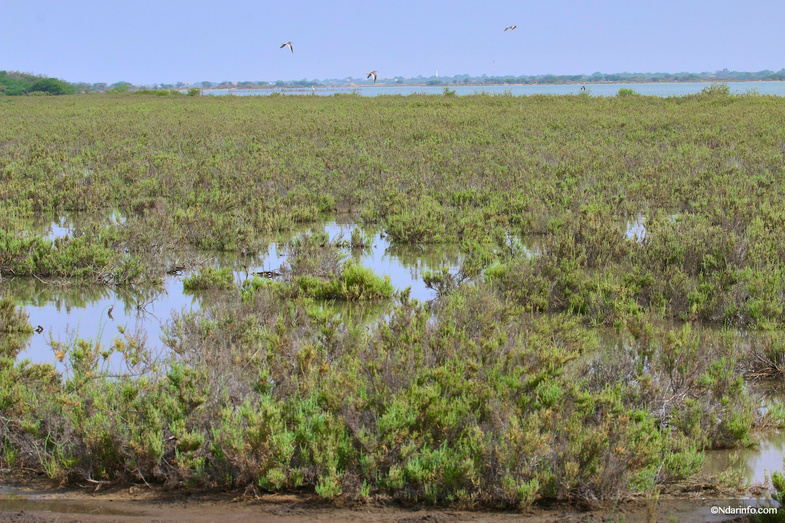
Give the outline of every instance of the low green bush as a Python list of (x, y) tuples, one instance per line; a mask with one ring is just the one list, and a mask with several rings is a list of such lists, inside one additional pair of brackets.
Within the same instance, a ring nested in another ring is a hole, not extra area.
[(227, 290), (235, 287), (235, 283), (233, 274), (230, 268), (226, 267), (219, 269), (208, 266), (204, 266), (196, 273), (183, 279), (183, 290), (190, 291), (214, 289)]
[(640, 96), (640, 94), (634, 90), (629, 88), (620, 88), (616, 94), (616, 98), (617, 97), (621, 98), (628, 97)]
[(393, 295), (394, 290), (389, 276), (380, 277), (374, 273), (372, 269), (366, 268), (356, 264), (353, 260), (349, 260), (341, 267), (339, 275), (335, 278), (330, 280), (325, 280), (312, 276), (303, 276), (297, 277), (296, 281), (302, 291), (307, 295), (322, 300), (344, 300), (348, 301), (369, 300), (389, 298)]

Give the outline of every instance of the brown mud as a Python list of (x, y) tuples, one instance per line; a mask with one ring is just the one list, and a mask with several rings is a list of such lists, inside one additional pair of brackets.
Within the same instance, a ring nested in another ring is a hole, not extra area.
[(707, 522), (712, 521), (749, 521), (745, 516), (711, 515), (711, 506), (739, 506), (739, 501), (712, 489), (699, 489), (676, 496), (663, 494), (656, 504), (642, 496), (615, 503), (574, 504), (562, 503), (535, 506), (524, 511), (501, 511), (442, 508), (420, 505), (408, 507), (393, 502), (385, 503), (380, 501), (358, 504), (327, 503), (308, 493), (262, 494), (251, 492), (219, 492), (140, 486), (112, 486), (100, 488), (57, 488), (45, 480), (8, 481), (0, 476), (0, 523), (21, 522), (87, 522), (91, 523), (106, 522), (265, 522), (298, 523), (313, 522), (361, 523), (370, 522), (399, 523), (444, 523), (473, 522), (502, 523), (523, 521), (536, 523), (557, 522), (627, 522), (648, 521), (652, 508), (657, 521)]

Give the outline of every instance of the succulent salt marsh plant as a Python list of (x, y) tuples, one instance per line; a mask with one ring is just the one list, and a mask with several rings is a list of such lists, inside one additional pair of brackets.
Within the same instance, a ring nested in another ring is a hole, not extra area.
[[(308, 488), (325, 498), (383, 496), (406, 501), (520, 507), (542, 500), (612, 499), (673, 484), (700, 469), (703, 448), (746, 445), (758, 421), (753, 398), (737, 379), (744, 368), (768, 372), (777, 365), (776, 338), (748, 349), (700, 329), (722, 324), (774, 331), (782, 324), (783, 190), (779, 182), (785, 141), (780, 100), (760, 96), (626, 97), (622, 100), (583, 97), (313, 97), (225, 98), (117, 95), (113, 97), (22, 99), (0, 106), (2, 240), (0, 254), (2, 274), (54, 275), (128, 283), (164, 273), (167, 254), (194, 247), (255, 254), (267, 235), (288, 231), (338, 210), (357, 214), (400, 245), (462, 241), (469, 249), (462, 272), (472, 275), (471, 286), (457, 281), (433, 304), (416, 303), (403, 293), (388, 302), (374, 321), (330, 309), (321, 298), (339, 298), (344, 287), (342, 252), (317, 233), (291, 243), (287, 273), (280, 281), (247, 280), (239, 290), (172, 318), (166, 338), (173, 359), (141, 376), (117, 377), (85, 363), (65, 380), (52, 366), (0, 361), (0, 459), (73, 481), (85, 478), (269, 489)], [(53, 249), (39, 239), (23, 238), (27, 217), (38, 212), (66, 212), (104, 207), (120, 208), (128, 218), (123, 227), (99, 223)], [(622, 219), (645, 215), (647, 235), (640, 244), (625, 238)], [(536, 234), (535, 257), (505, 238)], [(600, 326), (613, 328), (622, 339), (606, 345), (595, 339)], [(378, 287), (368, 273), (353, 265), (362, 291)], [(78, 342), (71, 354), (102, 357)], [(754, 367), (758, 353), (774, 365)], [(497, 251), (484, 247), (505, 237)]]
[[(701, 469), (701, 447), (746, 444), (756, 403), (733, 373), (737, 348), (727, 335), (629, 322), (630, 348), (622, 353), (602, 344), (594, 333), (569, 316), (527, 315), (488, 282), (460, 286), (429, 309), (403, 293), (370, 330), (349, 316), (313, 308), (313, 300), (293, 293), (295, 282), (246, 281), (242, 299), (211, 304), (197, 311), (174, 315), (165, 341), (175, 355), (162, 366), (150, 366), (138, 377), (110, 376), (94, 365), (75, 364), (64, 382), (51, 367), (1, 361), (0, 378), (13, 385), (4, 391), (4, 418), (17, 420), (0, 426), (5, 448), (0, 458), (42, 470), (57, 478), (107, 478), (240, 487), (256, 485), (270, 491), (307, 486), (324, 498), (383, 496), (436, 503), (467, 502), (524, 508), (541, 499), (611, 499), (625, 493), (640, 492), (687, 477)], [(78, 340), (71, 358), (90, 346)]]
[(185, 291), (192, 291), (213, 289), (226, 290), (231, 289), (235, 287), (234, 275), (229, 267), (219, 269), (209, 266), (204, 266), (197, 272), (183, 279), (183, 287)]

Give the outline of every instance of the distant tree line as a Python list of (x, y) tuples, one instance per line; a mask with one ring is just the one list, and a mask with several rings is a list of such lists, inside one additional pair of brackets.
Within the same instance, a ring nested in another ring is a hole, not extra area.
[(80, 91), (76, 85), (58, 79), (14, 71), (0, 71), (0, 95), (22, 95), (35, 93), (56, 95), (67, 94), (72, 94)]
[(203, 81), (199, 83), (202, 88), (227, 89), (238, 88), (243, 89), (264, 88), (277, 87), (281, 88), (290, 87), (306, 87), (323, 86), (324, 84), (317, 80), (311, 80), (304, 79), (300, 80), (285, 81), (281, 80), (272, 82), (264, 81), (240, 81), (236, 82), (228, 81), (217, 82)]

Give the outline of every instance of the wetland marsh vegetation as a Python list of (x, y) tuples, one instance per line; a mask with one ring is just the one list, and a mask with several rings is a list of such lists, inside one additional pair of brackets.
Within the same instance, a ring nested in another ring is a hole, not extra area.
[[(9, 297), (0, 302), (0, 463), (5, 468), (35, 469), (62, 481), (133, 481), (268, 490), (310, 488), (322, 497), (524, 507), (541, 500), (605, 500), (676, 485), (700, 472), (706, 450), (751, 446), (759, 430), (785, 425), (784, 407), (774, 399), (762, 410), (752, 380), (784, 377), (785, 336), (783, 332), (785, 105), (780, 97), (730, 94), (720, 87), (679, 98), (559, 96), (203, 97), (138, 95), (13, 99), (0, 107), (0, 276), (139, 288), (158, 285), (168, 270), (192, 270), (205, 249), (254, 256), (264, 253), (271, 237), (340, 213), (359, 223), (345, 244), (313, 232), (292, 239), (285, 269), (273, 280), (253, 276), (240, 282), (220, 267), (193, 271), (184, 284), (191, 289), (220, 288), (220, 298), (170, 316), (163, 342), (172, 354), (164, 361), (151, 358), (145, 342), (129, 334), (108, 348), (74, 338), (55, 347), (70, 372), (15, 359), (34, 329)], [(377, 230), (394, 245), (459, 244), (461, 269), (429, 271), (422, 276), (438, 297), (425, 304), (353, 261), (346, 261), (345, 248), (362, 249)], [(41, 213), (77, 213), (94, 216), (54, 241), (32, 226)], [(102, 364), (110, 352), (123, 355), (133, 373), (110, 376)], [(360, 302), (380, 310), (370, 318), (327, 305), (340, 301)], [(627, 220), (646, 225), (641, 238), (627, 237)], [(106, 217), (116, 208), (125, 220)]]

